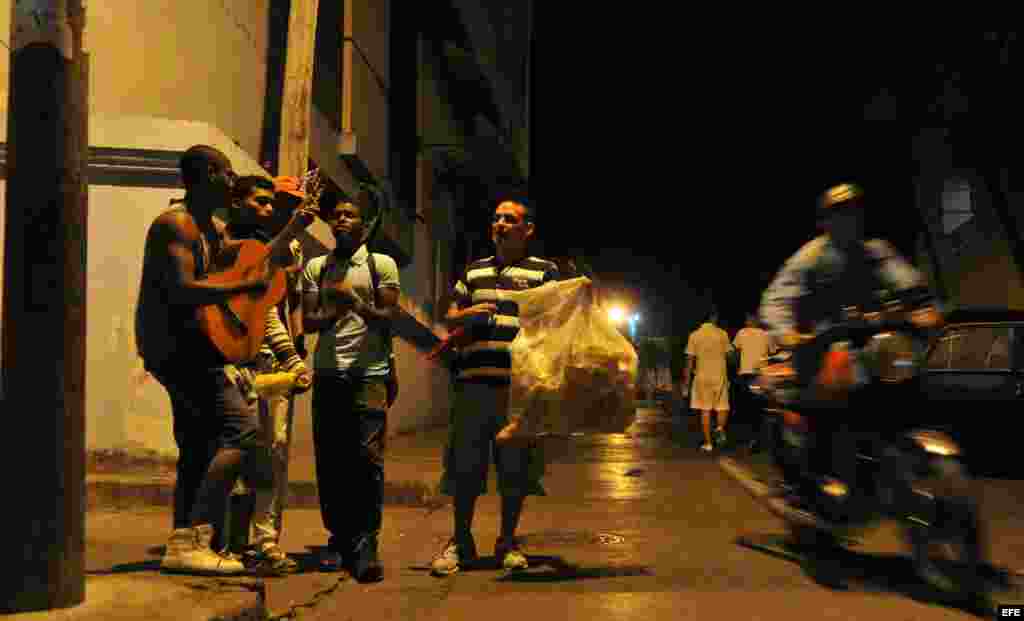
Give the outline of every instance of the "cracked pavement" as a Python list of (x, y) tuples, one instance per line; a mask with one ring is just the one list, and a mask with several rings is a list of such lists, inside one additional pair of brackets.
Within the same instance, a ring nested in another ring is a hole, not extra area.
[[(739, 535), (781, 533), (780, 524), (720, 472), (712, 459), (698, 452), (699, 439), (693, 419), (675, 420), (645, 409), (629, 434), (550, 443), (546, 497), (528, 498), (519, 532), (532, 567), (525, 572), (505, 575), (491, 557), (500, 519), (497, 497), (488, 495), (479, 501), (474, 531), (481, 561), (447, 579), (429, 576), (428, 565), (450, 535), (452, 517), (449, 505), (431, 509), (385, 505), (381, 553), (385, 566), (384, 582), (362, 585), (343, 574), (318, 573), (315, 561), (327, 538), (317, 510), (293, 510), (285, 512), (282, 545), (303, 567), (295, 576), (263, 579), (266, 607), (276, 619), (452, 620), (557, 619), (689, 619), (716, 618), (783, 619), (820, 617), (880, 621), (903, 619), (977, 619), (972, 613), (937, 603), (913, 576), (899, 533), (887, 525), (869, 536), (844, 559), (848, 587), (838, 591), (815, 582), (796, 563), (737, 544)], [(1024, 567), (1024, 481), (986, 481), (983, 487), (984, 514), (991, 527), (989, 555), (998, 566)], [(90, 514), (90, 529), (107, 519), (105, 530), (116, 524), (139, 543), (121, 562), (133, 563), (153, 580), (178, 580), (152, 572), (159, 560), (151, 546), (161, 540), (170, 522), (170, 511), (131, 512), (116, 518)], [(241, 579), (216, 582), (221, 590), (251, 583)]]

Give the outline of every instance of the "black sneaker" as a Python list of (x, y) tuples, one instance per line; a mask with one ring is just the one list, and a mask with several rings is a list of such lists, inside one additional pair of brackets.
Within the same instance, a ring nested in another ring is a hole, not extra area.
[(247, 554), (244, 561), (247, 567), (257, 575), (266, 576), (283, 576), (299, 572), (299, 566), (297, 562), (289, 557), (276, 544), (267, 547), (261, 551), (253, 550)]
[(354, 578), (359, 582), (364, 583), (381, 581), (383, 577), (383, 567), (379, 557), (379, 543), (376, 535), (367, 535), (360, 538), (355, 544), (352, 556), (350, 570)]
[(328, 547), (320, 559), (319, 568), (321, 572), (334, 573), (339, 572), (345, 569), (345, 559), (343, 555), (335, 549)]

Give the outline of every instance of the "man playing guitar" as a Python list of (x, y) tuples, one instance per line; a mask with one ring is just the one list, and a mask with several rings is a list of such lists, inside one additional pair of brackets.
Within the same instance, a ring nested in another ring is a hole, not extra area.
[(214, 284), (204, 281), (214, 256), (220, 251), (225, 226), (213, 213), (229, 204), (235, 175), (228, 157), (212, 147), (196, 144), (181, 157), (180, 168), (186, 191), (185, 199), (153, 220), (146, 238), (142, 276), (136, 312), (136, 345), (146, 369), (165, 387), (171, 399), (175, 439), (179, 449), (175, 492), (174, 527), (161, 565), (164, 570), (197, 573), (236, 574), (245, 572), (242, 563), (216, 553), (211, 546), (217, 526), (223, 521), (228, 494), (243, 467), (253, 475), (254, 484), (263, 475), (265, 485), (270, 483), (269, 453), (261, 441), (257, 417), (225, 370), (225, 360), (199, 329), (194, 314), (199, 306), (224, 302), (238, 293), (265, 291), (269, 284), (266, 276), (239, 282)]
[(179, 163), (186, 192), (184, 200), (155, 218), (146, 237), (142, 275), (136, 311), (136, 346), (145, 367), (167, 390), (172, 406), (175, 439), (179, 449), (175, 492), (174, 527), (161, 566), (164, 571), (226, 575), (245, 572), (242, 562), (213, 551), (213, 539), (223, 522), (228, 494), (242, 471), (254, 487), (269, 488), (272, 483), (270, 455), (261, 433), (255, 407), (247, 401), (223, 354), (211, 342), (197, 321), (197, 311), (204, 306), (224, 304), (239, 294), (262, 294), (270, 288), (271, 276), (264, 270), (244, 279), (212, 282), (207, 278), (215, 259), (230, 242), (225, 239), (225, 224), (212, 214), (230, 205), (235, 174), (230, 161), (221, 151), (206, 145), (195, 145), (184, 153)]

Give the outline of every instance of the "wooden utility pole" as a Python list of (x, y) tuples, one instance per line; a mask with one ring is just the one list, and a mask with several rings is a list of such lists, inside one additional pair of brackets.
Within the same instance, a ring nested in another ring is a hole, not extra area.
[[(314, 65), (318, 6), (318, 0), (290, 0), (283, 86), (277, 159), (277, 175), (302, 177), (308, 170), (310, 137), (313, 69)], [(227, 526), (227, 542), (236, 549), (248, 542), (253, 507), (253, 497), (244, 497), (235, 496), (229, 506), (225, 522)], [(282, 318), (294, 339), (303, 333), (300, 310)], [(292, 419), (294, 412), (294, 397), (288, 397), (288, 419)], [(292, 296), (289, 306), (294, 311), (301, 308), (299, 300)], [(283, 460), (281, 476), (286, 476), (288, 455), (286, 450)], [(280, 533), (282, 516), (279, 510), (276, 527)]]
[(308, 170), (312, 88), (312, 82), (317, 24), (318, 0), (291, 0), (285, 62), (285, 76), (282, 101), (281, 128), (278, 157), (278, 174), (300, 176)]
[(15, 0), (12, 4), (7, 147), (6, 218), (3, 295), (4, 309), (2, 338), (3, 360), (4, 412), (17, 417), (16, 429), (0, 459), (0, 471), (6, 472), (8, 507), (3, 513), (2, 557), (14, 564), (0, 583), (0, 613), (66, 608), (84, 602), (85, 462), (85, 368), (87, 161), (88, 157), (87, 58), (83, 51), (85, 12), (82, 0)]
[[(291, 0), (285, 60), (285, 77), (283, 88), (278, 163), (278, 175), (302, 176), (308, 170), (312, 103), (312, 86), (319, 1), (315, 0)], [(301, 300), (290, 299), (290, 316), (281, 318), (288, 324), (290, 334), (296, 339), (304, 333), (301, 310)], [(289, 410), (294, 409), (294, 398), (289, 398)]]

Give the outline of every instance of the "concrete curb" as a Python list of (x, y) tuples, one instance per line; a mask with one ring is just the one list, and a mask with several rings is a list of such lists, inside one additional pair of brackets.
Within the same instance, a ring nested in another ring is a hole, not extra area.
[(4, 615), (5, 621), (123, 621), (143, 619), (150, 621), (167, 621), (185, 619), (194, 619), (202, 621), (264, 621), (270, 618), (266, 605), (265, 588), (263, 582), (205, 579), (169, 579), (161, 574), (145, 575), (89, 575), (86, 579), (86, 598), (82, 604), (70, 608)]
[[(147, 506), (172, 507), (175, 479), (173, 475), (145, 475), (89, 474), (86, 479), (88, 510), (105, 509), (123, 510)], [(390, 505), (435, 508), (447, 504), (447, 498), (439, 494), (436, 488), (422, 481), (395, 480), (384, 482), (384, 503)], [(290, 508), (319, 509), (319, 503), (316, 483), (312, 481), (291, 481), (289, 485), (286, 506)]]

